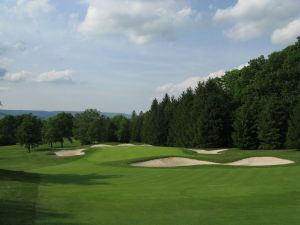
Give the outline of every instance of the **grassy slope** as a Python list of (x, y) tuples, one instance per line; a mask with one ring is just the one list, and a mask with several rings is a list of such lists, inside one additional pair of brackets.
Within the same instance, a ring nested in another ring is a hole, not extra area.
[[(10, 170), (23, 170), (27, 171), (27, 177), (19, 174), (17, 179), (5, 178), (1, 175), (0, 183), (7, 187), (4, 193), (1, 188), (0, 199), (19, 201), (19, 196), (24, 196), (24, 205), (38, 203), (28, 210), (21, 210), (20, 217), (29, 222), (20, 224), (32, 224), (33, 220), (38, 224), (54, 225), (58, 224), (85, 225), (91, 224), (116, 225), (128, 224), (159, 225), (254, 225), (270, 224), (275, 225), (298, 225), (300, 220), (300, 152), (292, 151), (244, 151), (232, 150), (220, 155), (198, 155), (175, 148), (143, 147), (127, 147), (105, 148), (90, 150), (86, 156), (75, 158), (61, 159), (46, 155), (47, 152), (40, 151), (30, 155), (16, 147), (10, 147), (13, 149), (0, 148), (0, 168)], [(228, 162), (256, 155), (263, 156), (275, 156), (294, 160), (297, 164), (286, 166), (280, 166), (260, 168), (252, 168), (217, 166), (199, 166), (184, 168), (161, 169), (155, 168), (133, 168), (127, 165), (127, 161), (132, 161), (163, 156), (184, 156), (220, 162)], [(7, 208), (0, 200), (0, 207)], [(7, 215), (12, 215), (11, 210)], [(10, 174), (6, 176), (17, 176)]]

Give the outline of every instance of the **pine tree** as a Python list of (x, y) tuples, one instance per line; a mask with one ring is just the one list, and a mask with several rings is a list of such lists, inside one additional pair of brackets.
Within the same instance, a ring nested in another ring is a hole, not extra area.
[(287, 147), (289, 148), (300, 149), (300, 100), (297, 105), (294, 107), (289, 124), (287, 136)]
[(220, 83), (218, 79), (209, 79), (205, 84), (200, 82), (196, 90), (196, 95), (194, 105), (194, 118), (196, 122), (195, 136), (196, 140), (195, 143), (197, 146), (208, 147), (226, 147), (231, 145), (231, 134), (232, 130), (231, 125), (231, 100), (224, 90)]
[(142, 140), (141, 133), (142, 135), (143, 118), (143, 112), (139, 112), (141, 113), (137, 116), (135, 112), (135, 110), (132, 114), (130, 126), (130, 133), (131, 141), (134, 142), (141, 142)]
[(172, 104), (176, 104), (172, 121), (171, 122), (168, 140), (169, 145), (181, 147), (190, 147), (193, 145), (192, 142), (194, 138), (194, 133), (193, 131), (194, 119), (192, 116), (192, 111), (194, 98), (194, 94), (192, 90), (192, 89), (189, 88), (182, 94), (178, 100), (178, 102)]
[(261, 104), (262, 104), (262, 110), (259, 116), (258, 133), (259, 142), (260, 142), (259, 149), (278, 149), (283, 148), (286, 141), (287, 123), (287, 113), (285, 112), (285, 108), (282, 102), (277, 98), (272, 97), (263, 100)]
[(235, 113), (235, 119), (233, 124), (234, 130), (232, 137), (233, 137), (234, 145), (235, 146), (242, 149), (257, 149), (259, 145), (258, 136), (258, 130), (257, 126), (258, 124), (257, 120), (257, 115), (258, 109), (256, 104), (251, 102), (249, 102), (238, 108), (238, 109)]

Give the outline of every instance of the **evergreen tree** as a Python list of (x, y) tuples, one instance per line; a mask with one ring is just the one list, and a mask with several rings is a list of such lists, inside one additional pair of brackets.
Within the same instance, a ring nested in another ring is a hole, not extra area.
[(143, 112), (139, 112), (141, 113), (137, 116), (134, 110), (134, 113), (132, 114), (130, 126), (130, 133), (131, 141), (134, 142), (141, 142), (142, 140), (142, 135), (143, 117)]
[(226, 147), (231, 145), (231, 134), (232, 130), (231, 123), (231, 100), (224, 90), (220, 83), (218, 79), (210, 79), (204, 84), (200, 83), (197, 88), (196, 93), (194, 104), (194, 112), (193, 114), (196, 121), (196, 127), (195, 131), (196, 139), (195, 143), (197, 146), (208, 147)]
[(257, 129), (258, 124), (257, 119), (258, 121), (257, 115), (258, 109), (256, 104), (250, 102), (245, 104), (238, 108), (238, 109), (235, 113), (235, 119), (233, 124), (234, 130), (232, 137), (233, 135), (234, 146), (235, 146), (242, 149), (257, 149), (259, 145), (258, 136), (258, 127)]
[(286, 141), (287, 123), (287, 113), (285, 112), (285, 108), (282, 102), (278, 99), (273, 97), (274, 98), (268, 98), (262, 101), (262, 110), (259, 116), (258, 133), (259, 142), (260, 142), (259, 149), (278, 149), (283, 148)]
[(193, 142), (194, 136), (193, 127), (195, 119), (192, 115), (192, 110), (193, 106), (194, 96), (192, 89), (187, 89), (179, 98), (177, 103), (173, 103), (176, 104), (175, 110), (173, 118), (171, 122), (170, 129), (168, 137), (168, 142), (171, 146), (186, 147), (191, 147), (193, 146)]
[(157, 99), (154, 99), (152, 103), (150, 111), (145, 115), (144, 125), (143, 132), (143, 140), (146, 144), (147, 143), (154, 145), (160, 145), (160, 123), (162, 120), (162, 113), (158, 103)]
[(288, 131), (287, 136), (287, 147), (296, 149), (300, 149), (300, 101), (299, 101), (294, 108), (289, 123)]

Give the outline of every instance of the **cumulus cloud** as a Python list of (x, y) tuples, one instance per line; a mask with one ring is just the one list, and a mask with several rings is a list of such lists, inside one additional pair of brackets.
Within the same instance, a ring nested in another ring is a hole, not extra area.
[(196, 88), (196, 87), (200, 81), (204, 81), (209, 79), (210, 78), (222, 77), (225, 73), (225, 71), (224, 70), (220, 70), (209, 74), (206, 76), (199, 76), (191, 77), (187, 79), (182, 82), (176, 84), (172, 83), (169, 83), (161, 86), (156, 89), (156, 93), (160, 95), (163, 94), (167, 93), (171, 95), (177, 96), (179, 95), (188, 88), (192, 88), (192, 89)]
[[(176, 97), (178, 96), (184, 91), (188, 88), (190, 88), (195, 89), (200, 81), (205, 81), (211, 78), (215, 78), (224, 76), (226, 72), (224, 71), (226, 70), (220, 70), (209, 74), (205, 76), (199, 76), (191, 77), (187, 79), (182, 82), (176, 84), (172, 83), (168, 83), (157, 88), (156, 91), (158, 97), (163, 95), (163, 94), (167, 93)], [(241, 69), (248, 65), (248, 63), (246, 63), (232, 69)]]
[(45, 72), (37, 76), (37, 77), (35, 80), (35, 81), (40, 82), (56, 82), (54, 83), (61, 82), (73, 82), (72, 75), (73, 71), (72, 71), (68, 69), (67, 70), (59, 71), (52, 70), (54, 71)]
[(22, 72), (10, 73), (6, 73), (3, 77), (2, 79), (5, 81), (14, 82), (18, 82), (28, 80), (31, 75), (31, 73), (26, 71), (20, 71)]
[(0, 79), (4, 81), (13, 82), (22, 82), (26, 81), (28, 82), (49, 83), (73, 83), (73, 71), (68, 69), (67, 70), (57, 71), (53, 70), (53, 71), (44, 72), (40, 74), (35, 74), (31, 72), (25, 71), (16, 72), (12, 73), (8, 72), (4, 69), (0, 69)]
[(100, 1), (94, 0), (89, 0), (87, 13), (85, 19), (79, 24), (78, 28), (79, 32), (89, 35), (117, 34), (126, 36), (131, 41), (138, 44), (144, 44), (156, 38), (161, 37), (168, 39), (174, 38), (176, 31), (195, 24), (199, 21), (200, 13), (192, 9), (187, 0), (163, 0), (165, 1), (155, 0), (150, 1), (148, 0), (104, 0)]
[(267, 34), (271, 34), (274, 30), (286, 25), (296, 18), (300, 16), (300, 7), (299, 0), (284, 0), (286, 1), (278, 0), (238, 0), (238, 2), (233, 6), (223, 9), (218, 9), (213, 17), (216, 22), (227, 22), (233, 25), (230, 29), (225, 31), (226, 36), (232, 39), (237, 40), (244, 40), (261, 36)]
[(271, 39), (273, 43), (278, 44), (286, 44), (291, 43), (296, 40), (297, 37), (300, 36), (300, 18), (297, 19), (291, 22), (284, 27), (277, 29), (273, 32)]

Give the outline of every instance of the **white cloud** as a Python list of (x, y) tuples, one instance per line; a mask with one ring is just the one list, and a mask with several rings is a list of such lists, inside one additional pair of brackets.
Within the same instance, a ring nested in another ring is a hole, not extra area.
[(2, 79), (5, 81), (13, 82), (17, 82), (24, 81), (29, 79), (31, 75), (31, 73), (26, 71), (20, 71), (22, 72), (10, 73), (6, 73), (3, 77)]
[(16, 4), (17, 4), (18, 9), (24, 10), (29, 16), (35, 16), (39, 14), (46, 13), (47, 13), (53, 10), (54, 9), (52, 5), (50, 4), (48, 0), (18, 0)]
[(155, 0), (150, 1), (148, 0), (104, 0), (100, 1), (94, 0), (89, 0), (87, 13), (85, 19), (79, 24), (78, 28), (79, 32), (89, 35), (117, 34), (126, 36), (131, 41), (138, 44), (144, 44), (156, 38), (161, 37), (168, 39), (174, 38), (176, 31), (196, 24), (199, 20), (200, 14), (191, 8), (191, 7), (186, 0), (163, 0), (165, 1)]
[(166, 84), (161, 86), (156, 89), (156, 93), (160, 95), (167, 93), (171, 95), (177, 96), (179, 95), (188, 88), (192, 88), (192, 89), (196, 88), (196, 87), (200, 81), (204, 81), (209, 79), (210, 78), (222, 77), (225, 73), (225, 71), (224, 70), (220, 70), (215, 72), (209, 74), (209, 75), (202, 77), (204, 76), (199, 76), (191, 77), (177, 84), (171, 83)]
[[(191, 77), (187, 79), (182, 82), (176, 84), (172, 83), (168, 83), (159, 87), (156, 89), (157, 97), (159, 98), (166, 93), (167, 93), (176, 97), (178, 96), (184, 91), (188, 88), (190, 88), (195, 89), (200, 81), (205, 81), (211, 78), (221, 77), (225, 75), (225, 70), (220, 70), (209, 74), (205, 76), (199, 76)], [(244, 64), (243, 64), (232, 69), (241, 69), (248, 65), (248, 63)]]
[(74, 72), (68, 69), (67, 70), (59, 71), (55, 71), (55, 70), (47, 72), (45, 72), (37, 76), (37, 77), (35, 80), (35, 81), (40, 82), (73, 82), (72, 77), (72, 73)]
[(232, 39), (237, 40), (244, 40), (261, 36), (265, 34), (271, 34), (274, 30), (279, 28), (285, 25), (293, 20), (300, 15), (300, 7), (299, 0), (284, 0), (286, 1), (278, 0), (240, 0), (233, 6), (229, 7), (225, 9), (218, 9), (215, 14), (214, 20), (218, 22), (226, 22), (234, 24), (229, 30), (225, 31), (226, 36)]
[(72, 83), (73, 81), (72, 77), (73, 71), (66, 69), (68, 70), (58, 71), (53, 70), (53, 71), (44, 72), (38, 75), (31, 72), (24, 71), (11, 73), (7, 73), (7, 72), (2, 76), (1, 80), (11, 82), (21, 82), (26, 81), (30, 82), (47, 83)]
[(300, 18), (291, 22), (284, 27), (277, 29), (273, 32), (271, 39), (273, 43), (278, 44), (282, 44), (291, 43), (296, 40), (297, 37), (300, 36)]

